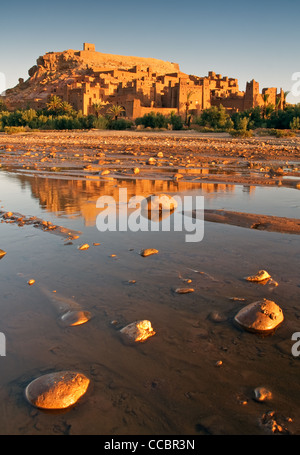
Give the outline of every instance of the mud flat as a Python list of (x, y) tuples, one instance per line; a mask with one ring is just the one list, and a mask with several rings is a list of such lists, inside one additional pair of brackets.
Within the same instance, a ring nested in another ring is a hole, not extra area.
[[(204, 217), (205, 221), (228, 224), (246, 228), (253, 229), (291, 234), (300, 234), (300, 219), (292, 218), (271, 216), (258, 214), (254, 214), (221, 210), (204, 210)], [(195, 219), (197, 216), (197, 211), (193, 211), (192, 215)]]

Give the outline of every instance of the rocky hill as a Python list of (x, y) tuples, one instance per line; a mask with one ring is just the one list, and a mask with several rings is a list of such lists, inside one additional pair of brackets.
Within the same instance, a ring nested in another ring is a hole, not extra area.
[(49, 52), (37, 59), (36, 64), (28, 70), (29, 78), (25, 81), (20, 78), (18, 84), (13, 88), (7, 90), (5, 101), (9, 107), (14, 108), (26, 104), (31, 105), (47, 99), (49, 95), (54, 92), (59, 92), (61, 87), (68, 83), (72, 83), (77, 76), (82, 75), (89, 75), (98, 69), (128, 69), (138, 65), (144, 68), (151, 67), (153, 72), (161, 74), (171, 73), (179, 70), (178, 64), (152, 58), (148, 58), (116, 55), (97, 52), (94, 49), (94, 45), (90, 45), (85, 43), (83, 51), (69, 50), (61, 52)]

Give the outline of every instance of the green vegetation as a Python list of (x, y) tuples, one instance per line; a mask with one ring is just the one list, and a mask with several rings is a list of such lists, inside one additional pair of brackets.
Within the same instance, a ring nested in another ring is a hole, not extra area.
[(225, 108), (221, 105), (220, 107), (214, 106), (210, 108), (203, 111), (200, 116), (194, 118), (193, 123), (201, 127), (208, 128), (215, 131), (227, 131), (233, 129), (234, 125), (230, 117)]
[(108, 112), (108, 114), (115, 120), (117, 120), (119, 115), (123, 112), (125, 112), (125, 110), (121, 105), (113, 104), (109, 107)]
[(135, 125), (139, 126), (140, 125), (145, 128), (158, 129), (166, 129), (181, 130), (183, 127), (183, 122), (180, 116), (176, 115), (173, 111), (169, 116), (165, 116), (160, 113), (149, 112), (151, 113), (146, 114), (142, 117), (135, 119)]
[(298, 117), (293, 117), (293, 119), (290, 123), (290, 126), (291, 130), (299, 130), (300, 128), (300, 118)]
[[(164, 115), (159, 112), (151, 112), (131, 121), (122, 116), (124, 109), (121, 105), (110, 105), (105, 114), (100, 114), (106, 105), (100, 101), (93, 103), (93, 114), (83, 115), (81, 111), (77, 111), (68, 103), (63, 101), (57, 96), (52, 96), (44, 109), (37, 110), (29, 108), (9, 111), (4, 102), (0, 99), (0, 130), (9, 134), (34, 130), (110, 129), (121, 130), (137, 128), (142, 129), (159, 129), (180, 130), (184, 128), (191, 128), (204, 132), (227, 132), (233, 136), (249, 137), (255, 134), (267, 134), (279, 137), (295, 135), (300, 129), (300, 104), (294, 105), (286, 105), (284, 109), (279, 109), (279, 102), (276, 107), (269, 104), (267, 94), (264, 98), (264, 105), (246, 111), (229, 114), (223, 106), (214, 106), (202, 111), (200, 115), (191, 117), (187, 109), (184, 113), (183, 118), (173, 112), (169, 115)], [(189, 103), (189, 97), (186, 102)]]

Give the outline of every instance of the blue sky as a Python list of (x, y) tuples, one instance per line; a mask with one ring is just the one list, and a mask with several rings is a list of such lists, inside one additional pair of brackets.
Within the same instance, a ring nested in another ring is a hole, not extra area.
[[(33, 0), (23, 1), (16, 0), (1, 5), (0, 44), (0, 73), (5, 73), (7, 89), (16, 85), (19, 77), (28, 78), (28, 69), (35, 64), (37, 58), (49, 51), (62, 51), (68, 49), (82, 49), (83, 42), (95, 43), (97, 51), (106, 53), (157, 58), (178, 63), (182, 72), (203, 76), (211, 70), (226, 76), (238, 78), (240, 89), (244, 90), (247, 81), (254, 79), (260, 83), (260, 89), (267, 87), (278, 87), (291, 92), (293, 87), (292, 74), (300, 71), (300, 29), (299, 25), (300, 9), (300, 0), (271, 1), (267, 0), (242, 2), (235, 0), (220, 1), (216, 0), (212, 2), (199, 0), (181, 1), (159, 0), (116, 0), (112, 1), (90, 0), (59, 1), (45, 2)], [(290, 93), (287, 98), (289, 102), (296, 103), (300, 102), (300, 96), (294, 96)]]

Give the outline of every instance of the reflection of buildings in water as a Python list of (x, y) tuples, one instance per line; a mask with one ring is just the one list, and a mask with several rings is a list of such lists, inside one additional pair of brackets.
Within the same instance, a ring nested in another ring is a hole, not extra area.
[(250, 194), (255, 192), (255, 189), (256, 187), (252, 185), (243, 185), (243, 192), (246, 192)]
[(233, 192), (236, 185), (214, 183), (192, 182), (176, 182), (165, 180), (121, 180), (117, 179), (107, 180), (69, 180), (50, 178), (41, 178), (18, 175), (22, 185), (30, 183), (32, 195), (39, 200), (41, 207), (49, 212), (71, 216), (83, 216), (86, 226), (95, 226), (97, 216), (102, 209), (96, 208), (96, 203), (99, 197), (104, 196), (112, 196), (117, 204), (119, 200), (119, 188), (127, 188), (127, 200), (134, 196), (141, 196), (146, 197), (155, 193), (172, 193), (170, 194), (182, 193), (194, 190), (199, 190), (204, 196), (205, 193), (228, 192)]

